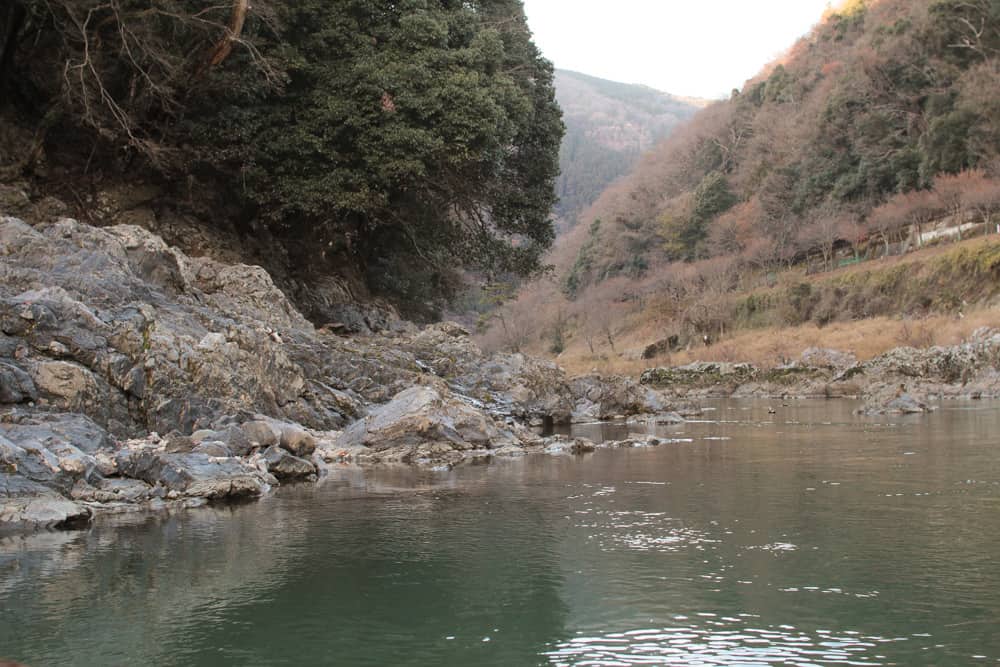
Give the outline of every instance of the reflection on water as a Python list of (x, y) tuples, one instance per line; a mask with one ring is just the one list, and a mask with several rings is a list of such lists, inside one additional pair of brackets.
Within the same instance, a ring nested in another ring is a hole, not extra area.
[(553, 665), (739, 665), (744, 667), (748, 665), (884, 665), (887, 656), (880, 650), (885, 643), (907, 640), (902, 638), (865, 637), (856, 632), (847, 631), (840, 635), (831, 631), (819, 630), (812, 634), (799, 631), (791, 625), (761, 629), (745, 625), (748, 619), (727, 617), (719, 618), (714, 614), (702, 614), (701, 624), (685, 624), (687, 617), (679, 617), (680, 624), (673, 627), (612, 633), (597, 637), (576, 637), (547, 653)]
[(83, 532), (0, 538), (0, 654), (33, 665), (547, 665), (958, 665), (1000, 662), (1000, 533), (995, 529), (1000, 515), (1000, 405), (956, 402), (929, 416), (856, 418), (849, 402), (802, 402), (784, 406), (758, 402), (721, 402), (702, 421), (673, 426), (635, 424), (591, 425), (578, 430), (588, 437), (618, 439), (647, 430), (673, 442), (662, 447), (598, 452), (584, 457), (542, 457), (441, 472), (345, 469), (322, 485), (283, 489), (260, 503), (232, 508), (204, 508), (170, 516), (119, 518)]

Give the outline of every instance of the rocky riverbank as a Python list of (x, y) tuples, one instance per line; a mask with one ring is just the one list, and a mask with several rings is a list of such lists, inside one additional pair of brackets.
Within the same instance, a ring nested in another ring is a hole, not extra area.
[(447, 322), (422, 329), (391, 317), (370, 335), (342, 337), (340, 322), (317, 328), (305, 319), (262, 268), (187, 255), (141, 227), (125, 225), (97, 228), (66, 217), (35, 222), (0, 216), (0, 529), (84, 525), (96, 514), (254, 498), (285, 482), (316, 480), (331, 463), (402, 463), (435, 466), (534, 452), (560, 453), (580, 446), (541, 437), (528, 427), (639, 415), (679, 421), (663, 393), (630, 379), (589, 376), (571, 379), (555, 364), (515, 354), (484, 354), (461, 327)]
[(698, 362), (684, 366), (648, 369), (639, 380), (644, 386), (656, 388), (674, 400), (713, 397), (824, 398), (850, 397), (867, 399), (871, 411), (890, 410), (893, 400), (905, 394), (920, 397), (919, 401), (950, 398), (995, 398), (1000, 396), (1000, 330), (986, 327), (978, 330), (966, 341), (956, 346), (937, 346), (924, 349), (901, 347), (861, 363), (853, 355), (836, 350), (816, 349), (806, 350), (798, 361), (767, 369), (743, 363)]
[[(178, 507), (259, 497), (280, 484), (317, 480), (334, 464), (404, 464), (441, 467), (531, 453), (580, 453), (596, 446), (585, 441), (542, 437), (536, 427), (652, 415), (658, 421), (682, 421), (690, 400), (713, 396), (833, 397), (866, 396), (875, 411), (922, 405), (928, 397), (1000, 395), (1000, 332), (984, 328), (960, 346), (922, 350), (902, 348), (862, 364), (846, 353), (811, 349), (799, 361), (770, 370), (726, 362), (647, 370), (640, 380), (593, 375), (571, 378), (554, 363), (517, 354), (485, 354), (462, 327), (448, 322), (421, 328), (391, 316), (365, 327), (310, 324), (261, 267), (188, 256), (141, 226), (95, 227), (72, 219), (40, 216), (35, 223), (0, 216), (0, 529), (85, 525), (95, 514)], [(614, 447), (657, 444), (649, 439), (606, 444)]]

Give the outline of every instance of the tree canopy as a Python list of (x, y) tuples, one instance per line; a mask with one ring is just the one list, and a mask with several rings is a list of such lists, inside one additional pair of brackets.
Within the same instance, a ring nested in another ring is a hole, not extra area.
[(433, 298), (448, 290), (458, 269), (529, 274), (540, 269), (540, 258), (554, 238), (550, 219), (562, 123), (554, 97), (552, 68), (532, 43), (520, 0), (303, 0), (293, 3), (235, 2), (209, 7), (193, 0), (16, 0), (4, 18), (3, 83), (20, 109), (48, 119), (53, 131), (71, 131), (107, 154), (128, 153), (130, 161), (178, 183), (197, 182), (204, 196), (239, 202), (243, 215), (265, 223), (278, 239), (315, 251), (309, 261), (330, 265), (349, 260), (364, 272), (373, 288), (407, 299)]

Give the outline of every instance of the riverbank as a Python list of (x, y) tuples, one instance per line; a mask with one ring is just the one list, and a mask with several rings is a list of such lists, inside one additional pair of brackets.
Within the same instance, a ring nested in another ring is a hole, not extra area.
[(531, 427), (641, 415), (677, 420), (663, 394), (628, 378), (593, 375), (571, 378), (556, 364), (516, 354), (484, 354), (459, 325), (444, 323), (421, 329), (396, 317), (366, 324), (366, 335), (346, 335), (343, 322), (314, 327), (260, 267), (189, 256), (143, 228), (127, 225), (98, 228), (72, 219), (40, 216), (30, 221), (0, 216), (0, 488), (0, 528), (26, 528), (83, 526), (96, 514), (259, 498), (278, 484), (318, 479), (332, 462), (399, 463), (436, 467), (537, 451), (565, 451), (565, 443), (543, 439)]
[[(149, 231), (130, 224), (98, 228), (67, 218), (23, 220), (0, 217), (0, 515), (0, 529), (86, 526), (95, 514), (152, 510), (259, 498), (281, 484), (316, 481), (337, 464), (404, 464), (436, 468), (532, 453), (580, 453), (595, 446), (585, 441), (540, 435), (546, 428), (561, 424), (633, 418), (675, 423), (698, 411), (691, 402), (706, 396), (865, 397), (879, 410), (905, 385), (921, 402), (929, 396), (1000, 396), (1000, 332), (984, 328), (960, 347), (900, 350), (863, 362), (835, 351), (813, 350), (797, 362), (769, 369), (743, 364), (705, 362), (647, 371), (641, 379), (593, 374), (572, 377), (555, 363), (520, 354), (484, 353), (461, 326), (448, 322), (420, 328), (393, 316), (366, 323), (365, 333), (348, 335), (339, 321), (316, 327), (302, 315), (262, 268), (187, 255)], [(648, 441), (629, 440), (607, 446), (648, 445)]]
[(911, 394), (923, 401), (953, 398), (995, 398), (1000, 396), (1000, 330), (982, 326), (960, 345), (922, 348), (900, 347), (865, 361), (859, 361), (853, 354), (831, 349), (810, 348), (803, 352), (799, 359), (767, 369), (747, 363), (717, 362), (696, 362), (680, 366), (647, 369), (641, 376), (642, 384), (665, 392), (675, 399), (689, 400), (704, 397), (830, 398), (864, 398), (873, 408), (881, 407), (900, 394)]
[[(665, 276), (650, 276), (640, 281), (612, 283), (570, 304), (540, 282), (530, 293), (533, 302), (524, 312), (513, 306), (503, 313), (522, 350), (541, 356), (552, 356), (571, 373), (590, 371), (637, 376), (653, 367), (686, 365), (698, 361), (751, 363), (764, 369), (787, 364), (811, 348), (839, 349), (866, 361), (900, 347), (954, 346), (966, 342), (978, 328), (1000, 326), (1000, 237), (992, 235), (944, 245), (928, 246), (910, 253), (845, 266), (829, 272), (811, 274), (802, 266), (772, 273), (749, 271), (734, 275), (724, 266), (708, 262), (686, 265)], [(510, 346), (493, 331), (481, 337), (485, 348)]]

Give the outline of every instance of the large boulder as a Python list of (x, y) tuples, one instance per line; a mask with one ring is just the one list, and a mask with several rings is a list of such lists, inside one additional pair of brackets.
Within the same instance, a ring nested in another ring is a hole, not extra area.
[(511, 443), (514, 439), (511, 433), (503, 429), (485, 412), (430, 387), (414, 387), (397, 394), (391, 402), (372, 410), (368, 416), (352, 425), (338, 439), (336, 446), (345, 449), (362, 446), (373, 453), (380, 454), (379, 460), (414, 461), (460, 460), (465, 452), (499, 447)]
[(316, 467), (309, 461), (291, 454), (275, 444), (265, 451), (263, 455), (268, 471), (279, 480), (301, 480), (316, 476)]
[(578, 422), (601, 420), (644, 414), (653, 415), (670, 411), (669, 403), (660, 393), (629, 378), (619, 377), (604, 377), (597, 375), (575, 377), (571, 382), (571, 388), (576, 401), (572, 415), (573, 421)]
[(91, 512), (88, 508), (65, 498), (56, 492), (36, 482), (21, 476), (0, 470), (0, 529), (21, 528), (27, 529), (50, 528), (67, 528), (87, 523), (91, 517)]
[(460, 390), (478, 398), (497, 412), (510, 415), (526, 421), (551, 420), (555, 423), (569, 423), (576, 403), (566, 373), (554, 363), (528, 357), (522, 354), (512, 354), (498, 353), (480, 360), (463, 371), (456, 385)]
[(144, 481), (151, 485), (162, 485), (171, 495), (217, 499), (232, 499), (259, 496), (268, 489), (268, 480), (259, 470), (235, 458), (215, 458), (203, 453), (173, 454), (151, 447), (125, 448), (117, 455), (117, 466), (120, 473), (128, 477)]
[(67, 218), (33, 227), (15, 218), (1, 218), (0, 223), (0, 327), (4, 340), (0, 358), (18, 353), (17, 359), (0, 359), (0, 402), (17, 403), (37, 400), (50, 409), (83, 412), (120, 437), (137, 437), (149, 430), (189, 432), (207, 426), (221, 414), (262, 413), (323, 429), (338, 428), (364, 411), (354, 395), (329, 373), (316, 332), (260, 267), (188, 257), (144, 229), (127, 225), (98, 229)]

